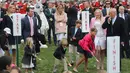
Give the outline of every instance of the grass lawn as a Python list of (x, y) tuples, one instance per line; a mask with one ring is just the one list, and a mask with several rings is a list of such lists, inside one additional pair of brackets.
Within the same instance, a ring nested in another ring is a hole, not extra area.
[[(37, 70), (35, 70), (35, 73), (52, 73), (53, 69), (54, 61), (55, 60), (53, 56), (53, 53), (56, 48), (54, 45), (47, 45), (50, 47), (46, 49), (41, 49), (41, 52), (39, 56), (42, 60), (40, 61), (37, 60)], [(130, 60), (128, 59), (123, 59), (122, 62), (122, 72), (120, 73), (130, 73)], [(93, 58), (91, 59), (89, 59), (89, 63), (88, 67), (89, 71), (88, 73), (97, 73), (96, 66), (95, 67), (96, 62)], [(79, 73), (87, 73), (85, 72), (84, 71), (84, 63), (82, 63), (79, 67), (78, 69)], [(21, 47), (20, 52), (20, 59), (19, 57), (20, 61), (19, 59), (20, 63), (20, 68), (21, 66), (21, 60), (23, 56), (23, 50)], [(59, 73), (63, 73), (60, 71), (63, 71), (63, 66), (60, 66), (59, 69), (60, 72), (56, 72)], [(71, 70), (72, 72), (73, 67), (70, 68), (69, 66), (69, 70)], [(21, 70), (24, 72), (24, 69)]]

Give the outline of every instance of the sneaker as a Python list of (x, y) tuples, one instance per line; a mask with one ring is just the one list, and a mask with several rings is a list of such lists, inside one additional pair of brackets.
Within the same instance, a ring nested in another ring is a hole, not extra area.
[(40, 48), (47, 48), (49, 47), (45, 44), (46, 45), (41, 45)]
[(75, 68), (73, 68), (74, 73), (75, 72), (77, 72), (79, 71)]
[(30, 73), (35, 73), (33, 71)]

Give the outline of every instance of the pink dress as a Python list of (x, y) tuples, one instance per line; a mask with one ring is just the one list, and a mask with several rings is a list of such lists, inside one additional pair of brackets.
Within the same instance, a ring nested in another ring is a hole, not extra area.
[(105, 32), (104, 29), (102, 27), (101, 21), (99, 20), (94, 19), (96, 18), (92, 18), (91, 21), (91, 28), (94, 27), (97, 29), (97, 34), (96, 34), (94, 42), (96, 47), (100, 47), (102, 48), (97, 50), (104, 50), (105, 48), (106, 36), (106, 32), (105, 34), (106, 30)]

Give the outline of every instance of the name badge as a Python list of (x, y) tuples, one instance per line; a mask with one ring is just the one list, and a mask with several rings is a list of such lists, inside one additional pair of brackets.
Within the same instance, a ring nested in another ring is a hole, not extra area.
[(60, 23), (60, 26), (63, 26), (63, 23)]

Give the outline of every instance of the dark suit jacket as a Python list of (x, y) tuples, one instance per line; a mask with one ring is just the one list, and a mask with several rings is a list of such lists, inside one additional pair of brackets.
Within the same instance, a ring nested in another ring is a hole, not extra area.
[[(32, 36), (30, 34), (31, 30), (30, 27), (30, 23), (27, 15), (21, 20), (22, 30), (22, 37), (25, 41), (27, 39), (25, 38)], [(33, 17), (34, 27), (34, 36), (37, 36), (38, 32), (37, 25), (37, 21), (35, 17)]]
[(55, 58), (59, 59), (63, 59), (65, 55), (65, 51), (66, 52), (62, 46), (60, 45), (55, 51), (53, 55)]
[(75, 26), (75, 23), (77, 19), (78, 9), (77, 11), (76, 6), (72, 6), (71, 8), (66, 9), (66, 11), (68, 18), (68, 23), (67, 21), (68, 27), (69, 25), (71, 29), (71, 26)]
[(104, 16), (108, 15), (107, 14), (106, 8), (105, 7), (102, 11), (103, 15)]
[[(127, 37), (128, 37), (130, 29), (129, 27), (130, 21), (130, 15), (129, 15), (125, 13), (124, 16), (125, 16), (124, 25), (123, 23), (125, 33)], [(119, 13), (118, 16), (119, 18)]]
[(2, 8), (1, 9), (1, 18), (3, 18), (6, 13), (6, 10)]
[(124, 38), (125, 34), (124, 29), (124, 19), (121, 18), (117, 16), (117, 17), (113, 25), (112, 24), (111, 22), (109, 25), (108, 20), (108, 16), (102, 26), (103, 29), (107, 29), (107, 36), (120, 36), (121, 42), (124, 42)]
[(0, 36), (0, 47), (4, 50), (8, 50), (8, 46), (6, 46), (7, 44), (7, 39), (8, 39), (5, 33), (6, 33), (4, 30)]
[[(1, 18), (3, 18), (6, 13), (6, 10), (2, 8), (1, 9)], [(4, 26), (1, 20), (0, 25), (0, 31), (1, 33), (4, 28)]]
[(41, 18), (40, 17), (37, 12), (34, 12), (34, 17), (36, 17), (38, 21), (38, 29), (40, 29), (42, 24)]
[[(75, 27), (72, 27), (70, 31), (70, 36), (69, 34), (70, 40), (70, 44), (77, 46), (78, 46), (79, 39), (80, 41), (82, 38), (82, 32), (80, 28), (79, 27), (75, 35)], [(76, 39), (77, 40), (73, 40), (72, 37), (75, 37)]]
[(4, 14), (3, 21), (4, 22), (2, 22), (4, 26), (2, 27), (6, 28), (6, 27), (10, 28), (11, 32), (11, 36), (10, 34), (8, 38), (9, 40), (9, 44), (11, 45), (15, 45), (15, 37), (13, 35), (13, 20), (12, 22), (13, 17), (11, 15), (11, 17), (6, 14), (5, 16)]
[[(55, 9), (52, 8), (51, 13), (48, 7), (47, 10), (46, 8), (44, 12), (50, 26), (51, 22), (53, 25), (55, 21), (54, 17)], [(50, 18), (54, 19), (52, 20), (54, 21), (50, 21)]]

